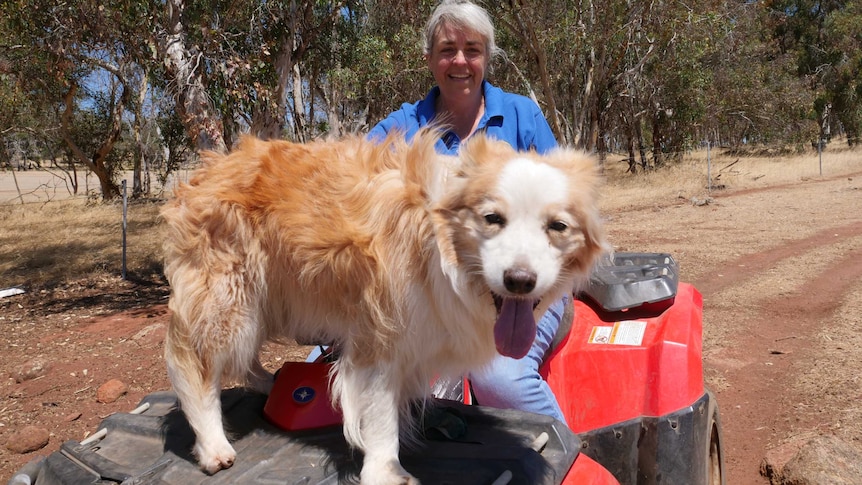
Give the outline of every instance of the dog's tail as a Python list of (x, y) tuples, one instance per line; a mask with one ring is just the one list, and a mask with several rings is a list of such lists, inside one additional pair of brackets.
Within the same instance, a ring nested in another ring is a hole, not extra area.
[(169, 377), (189, 422), (198, 437), (205, 436), (210, 429), (222, 429), (221, 406), (220, 398), (223, 379), (244, 384), (250, 381), (256, 389), (266, 392), (265, 383), (269, 382), (256, 358), (261, 338), (260, 332), (256, 325), (248, 324), (253, 320), (248, 311), (236, 310), (237, 306), (223, 298), (225, 293), (218, 287), (232, 284), (228, 277), (224, 275), (209, 275), (208, 279), (188, 266), (179, 271), (183, 277), (199, 280), (217, 280), (215, 284), (202, 284), (193, 288), (188, 288), (189, 284), (176, 284), (170, 301), (171, 319), (165, 339), (165, 357)]
[(165, 272), (172, 289), (170, 304), (172, 318), (166, 342), (166, 361), (179, 382), (187, 375), (190, 392), (197, 392), (201, 386), (220, 386), (222, 378), (244, 384), (259, 371), (256, 362), (257, 351), (266, 337), (260, 303), (267, 293), (262, 271), (267, 257), (245, 210), (241, 205), (223, 200), (210, 188), (187, 186), (178, 191), (178, 196), (161, 211), (168, 230), (165, 239)]

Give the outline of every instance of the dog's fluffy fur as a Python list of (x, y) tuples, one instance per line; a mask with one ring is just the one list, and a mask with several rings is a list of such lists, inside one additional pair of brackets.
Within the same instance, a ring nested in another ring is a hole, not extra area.
[[(202, 468), (211, 474), (232, 464), (236, 456), (224, 433), (220, 405), (222, 379), (240, 380), (267, 392), (272, 381), (256, 359), (260, 345), (269, 339), (292, 338), (335, 342), (341, 352), (331, 385), (334, 398), (343, 411), (345, 438), (366, 454), (360, 480), (365, 484), (417, 483), (399, 464), (399, 420), (414, 399), (424, 397), (435, 375), (457, 375), (488, 363), (498, 352), (522, 357), (535, 335), (535, 319), (586, 276), (605, 245), (595, 201), (599, 178), (594, 161), (580, 152), (561, 148), (545, 156), (516, 152), (508, 145), (476, 134), (463, 146), (457, 159), (435, 154), (436, 131), (425, 131), (408, 144), (395, 135), (378, 144), (359, 138), (301, 144), (244, 138), (238, 149), (227, 155), (204, 153), (204, 165), (162, 211), (168, 227), (165, 270), (171, 285), (171, 321), (166, 341), (167, 370), (197, 440), (194, 450)], [(494, 324), (499, 315), (509, 315), (510, 324)]]

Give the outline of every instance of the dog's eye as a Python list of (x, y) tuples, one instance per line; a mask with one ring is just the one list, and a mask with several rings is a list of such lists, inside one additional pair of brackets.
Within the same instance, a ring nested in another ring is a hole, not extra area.
[(484, 216), (486, 223), (490, 225), (498, 225), (502, 226), (505, 225), (505, 219), (500, 215), (496, 213), (489, 213)]
[(565, 222), (559, 221), (553, 221), (548, 225), (548, 229), (557, 232), (564, 232), (568, 227), (568, 226)]

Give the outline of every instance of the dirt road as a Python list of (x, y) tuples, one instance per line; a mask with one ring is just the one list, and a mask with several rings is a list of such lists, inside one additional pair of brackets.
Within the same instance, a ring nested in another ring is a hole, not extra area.
[[(76, 196), (81, 197), (90, 194), (95, 196), (101, 192), (98, 178), (91, 172), (82, 172), (76, 175), (68, 174), (56, 169), (46, 170), (0, 170), (0, 204), (45, 202), (61, 200)], [(133, 177), (132, 172), (127, 171), (120, 174), (117, 178), (121, 182), (125, 178), (130, 194)], [(77, 193), (74, 189), (74, 185), (70, 182), (73, 176), (76, 181)], [(175, 177), (187, 177), (186, 172), (181, 172)], [(159, 186), (153, 186), (154, 194), (159, 190)]]
[[(774, 446), (824, 433), (835, 434), (858, 445), (862, 439), (862, 336), (862, 172), (848, 176), (816, 178), (754, 190), (713, 194), (713, 203), (698, 207), (683, 199), (607, 212), (611, 240), (618, 250), (671, 252), (680, 262), (682, 279), (693, 283), (704, 294), (704, 354), (707, 383), (716, 392), (721, 408), (729, 485), (767, 484), (758, 472), (761, 460)], [(144, 394), (168, 387), (161, 355), (167, 312), (164, 306), (165, 288), (138, 288), (132, 283), (113, 280), (79, 282), (41, 294), (28, 294), (0, 300), (0, 346), (3, 350), (0, 387), (0, 444), (28, 423), (51, 431), (49, 446), (28, 455), (15, 455), (0, 448), (0, 482), (7, 480), (12, 472), (34, 456), (55, 451), (64, 440), (84, 438), (110, 412), (130, 410)], [(96, 388), (113, 377), (128, 383), (129, 392), (116, 403), (102, 404), (95, 402)], [(18, 382), (14, 377), (23, 364), (42, 358), (50, 369), (40, 378)], [(272, 370), (291, 357), (289, 349), (270, 347), (262, 359)]]
[(673, 205), (615, 213), (611, 222), (612, 239), (621, 249), (671, 252), (680, 260), (682, 279), (692, 282), (704, 294), (704, 359), (708, 385), (716, 391), (722, 414), (725, 454), (729, 485), (769, 483), (759, 473), (759, 465), (767, 451), (783, 443), (823, 433), (835, 433), (858, 445), (862, 437), (857, 408), (862, 388), (862, 349), (862, 319), (859, 312), (862, 299), (862, 173), (734, 193), (714, 194), (714, 204), (699, 207), (688, 204)]
[[(54, 172), (42, 170), (1, 170), (0, 175), (0, 204), (13, 203), (47, 202), (53, 200), (59, 200), (71, 197), (74, 191), (65, 174), (59, 171)], [(91, 190), (99, 190), (98, 178), (92, 175), (86, 177), (81, 173), (78, 185), (78, 194), (86, 194)]]

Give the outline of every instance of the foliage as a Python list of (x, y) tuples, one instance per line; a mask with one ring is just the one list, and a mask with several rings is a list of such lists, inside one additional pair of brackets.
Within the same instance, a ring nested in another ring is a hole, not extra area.
[[(0, 164), (8, 165), (13, 158), (46, 159), (97, 172), (106, 198), (116, 194), (115, 170), (124, 162), (161, 180), (193, 158), (194, 149), (230, 147), (242, 132), (301, 141), (320, 136), (365, 131), (401, 104), (423, 98), (433, 83), (422, 56), (420, 36), (436, 0), (289, 0), (120, 1), (72, 0), (66, 2), (2, 0), (0, 12)], [(489, 0), (482, 2), (496, 22), (498, 43), (505, 53), (493, 66), (489, 79), (505, 89), (535, 98), (561, 141), (604, 154), (611, 151), (628, 152), (630, 171), (649, 170), (677, 159), (704, 141), (722, 145), (761, 144), (801, 147), (814, 140), (846, 133), (849, 144), (860, 143), (862, 128), (862, 0), (770, 0), (766, 2), (648, 2), (577, 0)]]
[(770, 11), (774, 19), (774, 35), (782, 51), (794, 54), (796, 58), (797, 74), (806, 81), (815, 98), (813, 107), (820, 121), (820, 139), (827, 139), (831, 136), (833, 125), (846, 133), (848, 142), (851, 146), (859, 143), (862, 132), (862, 28), (862, 3), (858, 0), (835, 0), (824, 2), (809, 0), (782, 0), (770, 3)]

